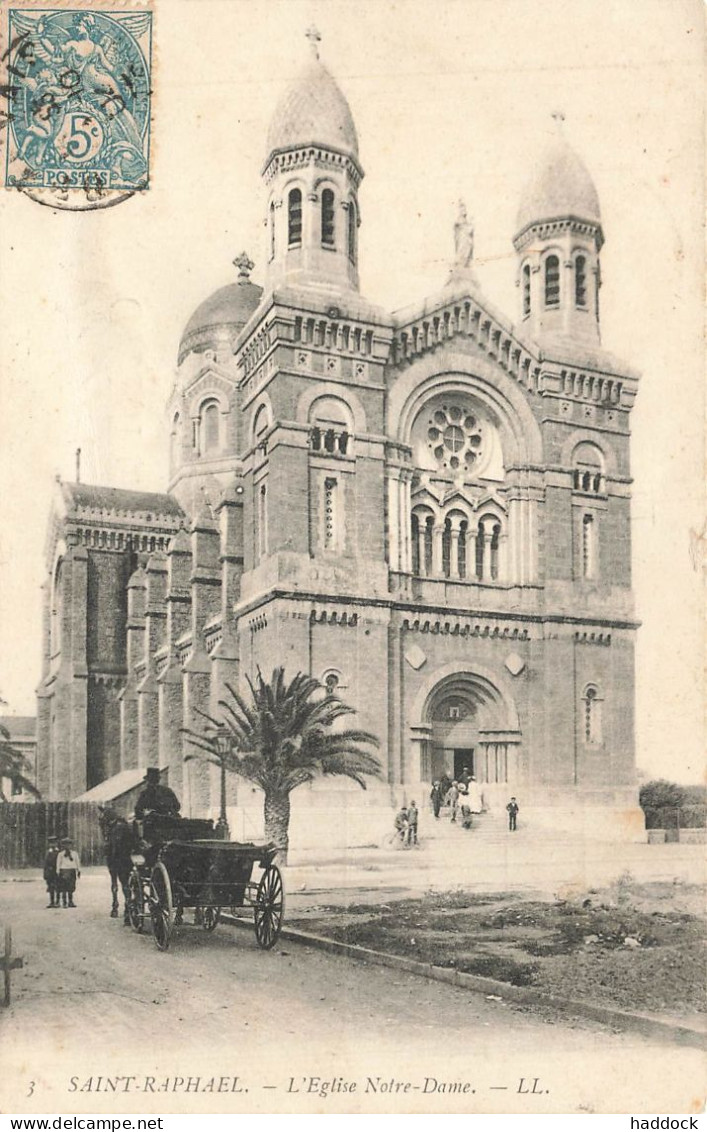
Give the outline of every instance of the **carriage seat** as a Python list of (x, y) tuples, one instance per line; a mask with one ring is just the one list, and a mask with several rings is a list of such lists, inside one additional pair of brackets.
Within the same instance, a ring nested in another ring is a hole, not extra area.
[(153, 813), (148, 815), (141, 821), (135, 821), (137, 835), (140, 841), (150, 844), (159, 844), (174, 840), (185, 841), (192, 841), (213, 836), (214, 829), (213, 822), (207, 819), (192, 819), (175, 816)]

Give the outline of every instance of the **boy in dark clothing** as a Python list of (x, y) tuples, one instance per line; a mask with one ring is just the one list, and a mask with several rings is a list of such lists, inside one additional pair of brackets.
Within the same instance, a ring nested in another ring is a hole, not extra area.
[(47, 906), (49, 908), (59, 907), (59, 898), (56, 865), (57, 858), (59, 851), (58, 839), (55, 837), (49, 837), (47, 851), (44, 863), (43, 876), (45, 881), (50, 902)]
[(515, 798), (516, 797), (512, 797), (506, 808), (509, 816), (509, 831), (515, 831), (517, 827), (516, 824), (517, 815), (519, 811), (519, 807)]

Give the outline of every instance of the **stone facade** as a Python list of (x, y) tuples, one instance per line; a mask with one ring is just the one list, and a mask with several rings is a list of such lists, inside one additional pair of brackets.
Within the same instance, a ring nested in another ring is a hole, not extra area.
[[(194, 723), (193, 708), (215, 709), (225, 684), (283, 664), (288, 674), (307, 670), (357, 709), (357, 722), (380, 736), (385, 782), (370, 796), (386, 807), (406, 793), (424, 797), (433, 778), (471, 767), (492, 807), (514, 792), (539, 819), (590, 813), (597, 826), (617, 813), (628, 829), (637, 816), (633, 732), (635, 624), (631, 589), (629, 420), (638, 375), (601, 349), (599, 330), (601, 223), (597, 193), (583, 164), (561, 136), (528, 185), (515, 235), (520, 312), (515, 324), (489, 306), (473, 270), (473, 233), (462, 208), (456, 228), (457, 255), (445, 288), (412, 308), (391, 315), (366, 301), (358, 291), (360, 159), (350, 107), (315, 52), (304, 73), (283, 100), (269, 131), (262, 196), (269, 250), (264, 289), (251, 282), (248, 256), (236, 259), (239, 279), (204, 302), (185, 329), (170, 404), (170, 495), (147, 495), (79, 485), (58, 484), (48, 550), (44, 671), (39, 693), (38, 774), (47, 797), (74, 797), (124, 769), (163, 765), (191, 813), (205, 813), (216, 801), (210, 768), (185, 760), (182, 726)], [(234, 784), (230, 801), (247, 814), (252, 791)], [(306, 797), (337, 809), (335, 796), (315, 788)]]

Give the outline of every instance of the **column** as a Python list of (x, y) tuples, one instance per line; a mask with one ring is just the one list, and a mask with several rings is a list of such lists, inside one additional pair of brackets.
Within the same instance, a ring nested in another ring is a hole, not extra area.
[(460, 577), (459, 568), (459, 552), (460, 520), (453, 519), (451, 527), (450, 550), (450, 577), (457, 580)]
[(427, 525), (422, 516), (418, 515), (418, 528), (417, 532), (418, 548), (418, 572), (420, 576), (425, 576), (426, 572), (426, 529)]
[(476, 549), (478, 533), (478, 529), (472, 529), (470, 526), (467, 532), (466, 561), (466, 573), (468, 578), (476, 580), (478, 579), (476, 563)]
[(436, 576), (442, 576), (443, 572), (443, 541), (444, 525), (435, 524), (433, 528), (432, 561), (432, 574)]
[(487, 521), (484, 523), (483, 532), (483, 552), (482, 577), (484, 581), (491, 581), (492, 577), (491, 564), (491, 546), (493, 535), (493, 525)]

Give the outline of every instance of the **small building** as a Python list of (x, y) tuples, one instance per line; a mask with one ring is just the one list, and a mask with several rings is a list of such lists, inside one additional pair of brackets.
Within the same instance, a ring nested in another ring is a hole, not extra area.
[[(31, 782), (36, 783), (36, 716), (0, 715), (0, 727), (3, 733), (7, 731), (7, 741), (12, 748), (27, 759), (28, 765), (22, 774)], [(8, 801), (17, 802), (35, 801), (34, 796), (30, 793), (22, 789), (21, 783), (13, 783), (10, 779), (2, 778), (2, 791)]]

